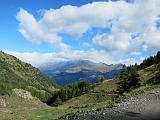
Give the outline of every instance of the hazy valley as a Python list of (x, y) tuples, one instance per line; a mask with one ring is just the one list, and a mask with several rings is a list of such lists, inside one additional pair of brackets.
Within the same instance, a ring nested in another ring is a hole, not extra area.
[(73, 83), (85, 80), (90, 81), (88, 82), (94, 83), (101, 79), (112, 79), (117, 77), (119, 73), (123, 66), (122, 64), (112, 65), (108, 65), (104, 63), (95, 63), (90, 61), (84, 60), (77, 60), (73, 61), (61, 62), (53, 64), (47, 64), (49, 65), (39, 67), (39, 68), (42, 72), (43, 73), (52, 79), (57, 85), (62, 86)]

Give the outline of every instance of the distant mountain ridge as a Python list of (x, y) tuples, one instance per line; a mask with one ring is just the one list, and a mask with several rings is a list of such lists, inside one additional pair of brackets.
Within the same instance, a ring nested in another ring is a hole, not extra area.
[(53, 63), (55, 64), (50, 64), (43, 66), (40, 67), (40, 69), (43, 73), (47, 75), (52, 79), (54, 79), (55, 83), (56, 83), (61, 86), (63, 86), (67, 84), (77, 82), (83, 80), (87, 80), (93, 83), (97, 81), (97, 79), (102, 78), (106, 79), (110, 79), (114, 78), (118, 75), (120, 68), (121, 70), (123, 66), (122, 64), (118, 64), (112, 65), (114, 64), (108, 65), (104, 63), (96, 63), (86, 60), (73, 60), (71, 61), (63, 62)]
[(50, 79), (45, 76), (36, 68), (27, 63), (25, 63), (21, 61), (15, 57), (11, 55), (5, 53), (1, 51), (0, 52), (0, 95), (11, 94), (12, 90), (16, 88), (21, 89), (27, 90), (27, 91), (31, 92), (32, 95), (38, 98), (43, 101), (45, 101), (47, 98), (48, 100), (47, 96), (49, 97), (56, 88), (56, 87)]

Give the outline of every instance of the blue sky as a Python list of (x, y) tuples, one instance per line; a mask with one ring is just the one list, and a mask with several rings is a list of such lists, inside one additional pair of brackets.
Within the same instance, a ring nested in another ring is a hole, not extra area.
[[(73, 0), (24, 0), (2, 0), (0, 3), (0, 34), (1, 32), (0, 41), (0, 50), (14, 55), (24, 61), (32, 64), (36, 66), (50, 62), (55, 62), (76, 59), (87, 59), (96, 62), (104, 62), (108, 64), (114, 64), (119, 63), (132, 64), (136, 62), (139, 62), (147, 56), (155, 54), (159, 49), (160, 46), (159, 11), (160, 0), (141, 0), (143, 1), (134, 0), (121, 1), (115, 0), (111, 1), (101, 0), (79, 0), (81, 1)], [(142, 8), (142, 6), (147, 6)]]
[[(18, 31), (18, 21), (16, 20), (16, 16), (20, 8), (23, 8), (34, 15), (35, 18), (39, 19), (40, 17), (40, 15), (38, 13), (39, 10), (44, 9), (50, 9), (52, 8), (57, 9), (65, 5), (81, 6), (86, 4), (98, 1), (98, 2), (103, 1), (107, 1), (105, 0), (79, 0), (81, 1), (73, 0), (39, 0), (41, 1), (35, 0), (30, 1), (24, 0), (3, 0), (1, 1), (0, 2), (0, 10), (4, 12), (1, 12), (0, 14), (0, 18), (2, 18), (0, 24), (1, 28), (0, 29), (1, 36), (0, 40), (1, 40), (3, 44), (0, 44), (0, 49), (2, 50), (6, 50), (24, 52), (36, 52), (34, 51), (41, 52), (52, 52), (54, 49), (51, 45), (43, 43), (43, 45), (41, 44), (36, 45), (25, 40), (25, 39)], [(76, 48), (80, 49), (82, 47), (78, 44), (82, 44), (80, 43), (76, 43), (70, 42), (70, 44), (76, 45)], [(73, 39), (71, 38), (67, 38), (66, 36), (66, 39)], [(89, 39), (90, 37), (88, 36), (87, 38)], [(117, 0), (112, 0), (115, 1)]]
[(31, 52), (37, 51), (38, 52), (48, 52), (53, 50), (52, 46), (43, 43), (43, 45), (40, 44), (38, 45), (33, 44), (25, 40), (25, 39), (18, 31), (18, 21), (16, 20), (16, 16), (20, 8), (23, 8), (32, 13), (37, 19), (39, 18), (38, 11), (41, 9), (48, 9), (52, 8), (56, 9), (59, 8), (64, 5), (71, 5), (80, 6), (93, 1), (100, 1), (98, 0), (84, 0), (80, 1), (74, 0), (60, 0), (62, 1), (56, 0), (39, 0), (41, 1), (35, 0), (29, 0), (31, 1), (25, 0), (1, 0), (0, 3), (0, 16), (1, 20), (0, 25), (0, 31), (1, 35), (0, 40), (2, 44), (0, 44), (0, 49), (3, 50), (9, 50), (13, 51), (26, 52), (26, 51)]

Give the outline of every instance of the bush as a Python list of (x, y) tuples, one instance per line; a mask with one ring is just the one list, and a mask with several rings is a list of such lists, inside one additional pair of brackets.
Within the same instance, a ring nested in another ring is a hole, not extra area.
[(55, 99), (55, 102), (51, 105), (53, 106), (57, 106), (62, 104), (62, 101), (59, 96)]

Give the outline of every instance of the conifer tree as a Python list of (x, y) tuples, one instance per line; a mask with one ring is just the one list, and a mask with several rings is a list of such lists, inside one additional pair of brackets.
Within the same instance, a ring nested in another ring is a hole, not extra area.
[(117, 91), (121, 94), (125, 92), (127, 92), (131, 90), (132, 89), (136, 88), (140, 86), (140, 82), (139, 75), (136, 68), (131, 66), (129, 67), (125, 67), (121, 70), (119, 78), (118, 87)]

